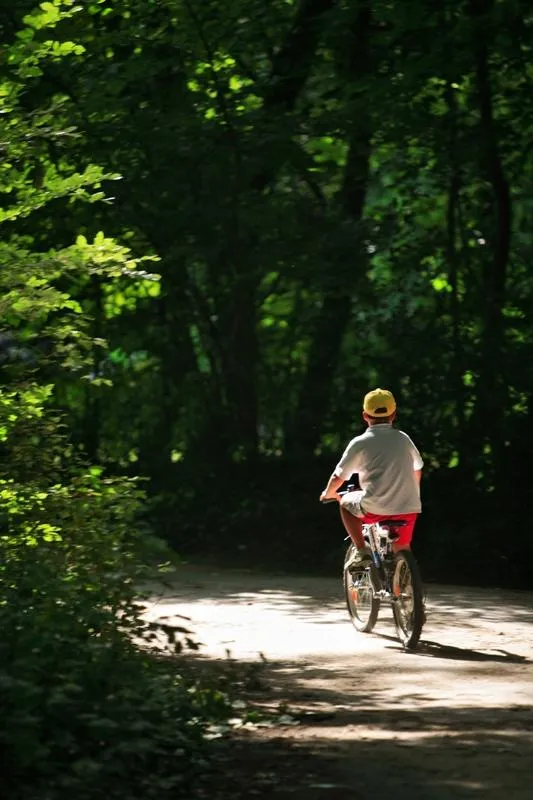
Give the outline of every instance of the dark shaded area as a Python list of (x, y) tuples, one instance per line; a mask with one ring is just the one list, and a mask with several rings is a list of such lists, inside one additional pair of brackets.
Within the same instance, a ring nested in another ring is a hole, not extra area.
[[(436, 708), (431, 722), (415, 714), (393, 712), (383, 715), (378, 711), (361, 714), (333, 713), (324, 724), (339, 726), (339, 740), (320, 739), (321, 716), (313, 726), (313, 714), (306, 716), (301, 736), (289, 745), (283, 740), (265, 743), (259, 737), (230, 743), (225, 763), (236, 770), (231, 779), (221, 780), (217, 797), (245, 797), (253, 785), (253, 796), (288, 798), (345, 798), (347, 790), (355, 797), (383, 796), (389, 792), (400, 798), (415, 798), (419, 800), (446, 800), (450, 798), (498, 798), (502, 792), (518, 798), (526, 795), (532, 750), (532, 723), (525, 719), (521, 709), (505, 711), (492, 709), (464, 708), (453, 710)], [(405, 742), (390, 735), (377, 741), (352, 740), (343, 742), (342, 729), (367, 725), (389, 731), (418, 731), (416, 741)], [(245, 763), (250, 765), (250, 775), (259, 773), (259, 779), (252, 782), (247, 774), (245, 786), (237, 773)], [(500, 768), (487, 766), (496, 761)]]
[(255, 693), (255, 700), (261, 706), (265, 701), (272, 702), (267, 684), (278, 687), (279, 698), (288, 699), (290, 711), (301, 724), (289, 734), (262, 733), (260, 729), (236, 736), (223, 749), (224, 771), (216, 781), (215, 797), (245, 798), (247, 792), (259, 797), (302, 798), (344, 797), (349, 790), (355, 797), (384, 796), (392, 792), (396, 797), (426, 800), (446, 800), (450, 797), (465, 798), (496, 798), (503, 792), (516, 799), (527, 796), (530, 764), (533, 753), (533, 721), (528, 707), (518, 706), (417, 706), (431, 697), (422, 691), (409, 699), (411, 708), (387, 706), (380, 694), (365, 690), (365, 677), (359, 674), (357, 686), (342, 696), (337, 689), (305, 688), (306, 681), (323, 678), (331, 683), (335, 679), (330, 666), (326, 669), (311, 666), (298, 670), (289, 662), (270, 664), (265, 669), (263, 693)]
[[(257, 464), (252, 473), (247, 465), (234, 466), (220, 472), (191, 477), (186, 466), (176, 469), (176, 483), (181, 487), (168, 500), (173, 513), (167, 514), (165, 502), (150, 510), (148, 520), (181, 554), (216, 564), (327, 575), (341, 569), (346, 534), (335, 505), (319, 506), (318, 496), (335, 462), (333, 458), (320, 457), (304, 465), (287, 461)], [(494, 495), (471, 496), (465, 506), (462, 485), (433, 472), (422, 484), (424, 510), (416, 525), (413, 547), (425, 581), (529, 589), (533, 579), (533, 561), (525, 556), (531, 543), (517, 506), (502, 514)]]
[(472, 661), (502, 663), (500, 664), (510, 663), (521, 664), (530, 661), (526, 657), (508, 652), (504, 650), (500, 650), (496, 653), (485, 653), (467, 648), (462, 648), (449, 645), (443, 645), (438, 642), (425, 640), (416, 652), (419, 655), (440, 659), (450, 659), (456, 661)]

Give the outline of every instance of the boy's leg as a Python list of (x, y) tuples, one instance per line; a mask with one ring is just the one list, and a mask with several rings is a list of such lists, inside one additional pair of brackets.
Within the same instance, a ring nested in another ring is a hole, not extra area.
[(347, 532), (352, 542), (358, 550), (364, 549), (365, 545), (364, 539), (362, 533), (362, 520), (354, 515), (340, 504), (339, 507), (342, 521)]
[(412, 513), (410, 514), (406, 514), (402, 516), (396, 515), (397, 517), (403, 519), (406, 523), (405, 527), (398, 528), (399, 538), (393, 545), (394, 552), (397, 552), (401, 550), (411, 550), (411, 543), (418, 514)]
[[(393, 544), (393, 551), (396, 553), (402, 550), (410, 550), (412, 538), (416, 522), (418, 518), (418, 513), (409, 513), (411, 514), (389, 516), (388, 518), (394, 518), (403, 519), (407, 524), (397, 530), (400, 535), (399, 539)], [(425, 625), (427, 621), (426, 602), (425, 592), (423, 598), (422, 620), (422, 624)]]
[(341, 518), (345, 528), (352, 542), (359, 552), (367, 550), (362, 531), (362, 520), (364, 513), (361, 507), (361, 502), (363, 495), (362, 490), (345, 493), (340, 502), (340, 508)]
[(399, 538), (393, 544), (393, 550), (395, 553), (401, 550), (410, 550), (413, 535), (416, 522), (418, 517), (418, 513), (394, 514), (376, 514), (365, 512), (364, 521), (370, 523), (377, 522), (381, 522), (386, 519), (401, 520), (406, 524), (396, 529)]

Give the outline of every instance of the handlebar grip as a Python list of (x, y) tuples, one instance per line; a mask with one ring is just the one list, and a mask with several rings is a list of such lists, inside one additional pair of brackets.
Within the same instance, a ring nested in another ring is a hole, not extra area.
[(320, 501), (321, 504), (326, 504), (339, 502), (335, 499), (333, 498), (329, 498)]

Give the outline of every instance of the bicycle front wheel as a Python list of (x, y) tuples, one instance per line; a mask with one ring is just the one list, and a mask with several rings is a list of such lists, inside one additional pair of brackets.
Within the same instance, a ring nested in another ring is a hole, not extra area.
[(343, 581), (346, 601), (349, 614), (355, 628), (360, 632), (370, 633), (374, 627), (379, 613), (380, 601), (375, 595), (377, 574), (374, 566), (357, 568), (353, 571), (344, 568)]
[(406, 649), (415, 649), (420, 637), (424, 620), (424, 605), (422, 581), (417, 563), (411, 551), (403, 550), (396, 554), (392, 582), (393, 606), (393, 615), (398, 637)]

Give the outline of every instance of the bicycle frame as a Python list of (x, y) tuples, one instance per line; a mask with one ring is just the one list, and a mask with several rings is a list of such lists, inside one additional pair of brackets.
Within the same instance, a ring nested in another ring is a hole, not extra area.
[(392, 591), (392, 575), (387, 562), (391, 563), (394, 556), (393, 543), (398, 537), (398, 533), (392, 532), (387, 528), (383, 526), (378, 522), (363, 524), (362, 529), (363, 536), (370, 549), (374, 565), (376, 567), (380, 579), (381, 587), (373, 586), (375, 596), (385, 600), (395, 601), (396, 599)]
[(379, 567), (380, 563), (389, 555), (393, 555), (392, 544), (394, 539), (387, 528), (382, 527), (379, 522), (362, 524), (362, 533), (365, 540), (368, 544), (372, 552), (374, 563)]

